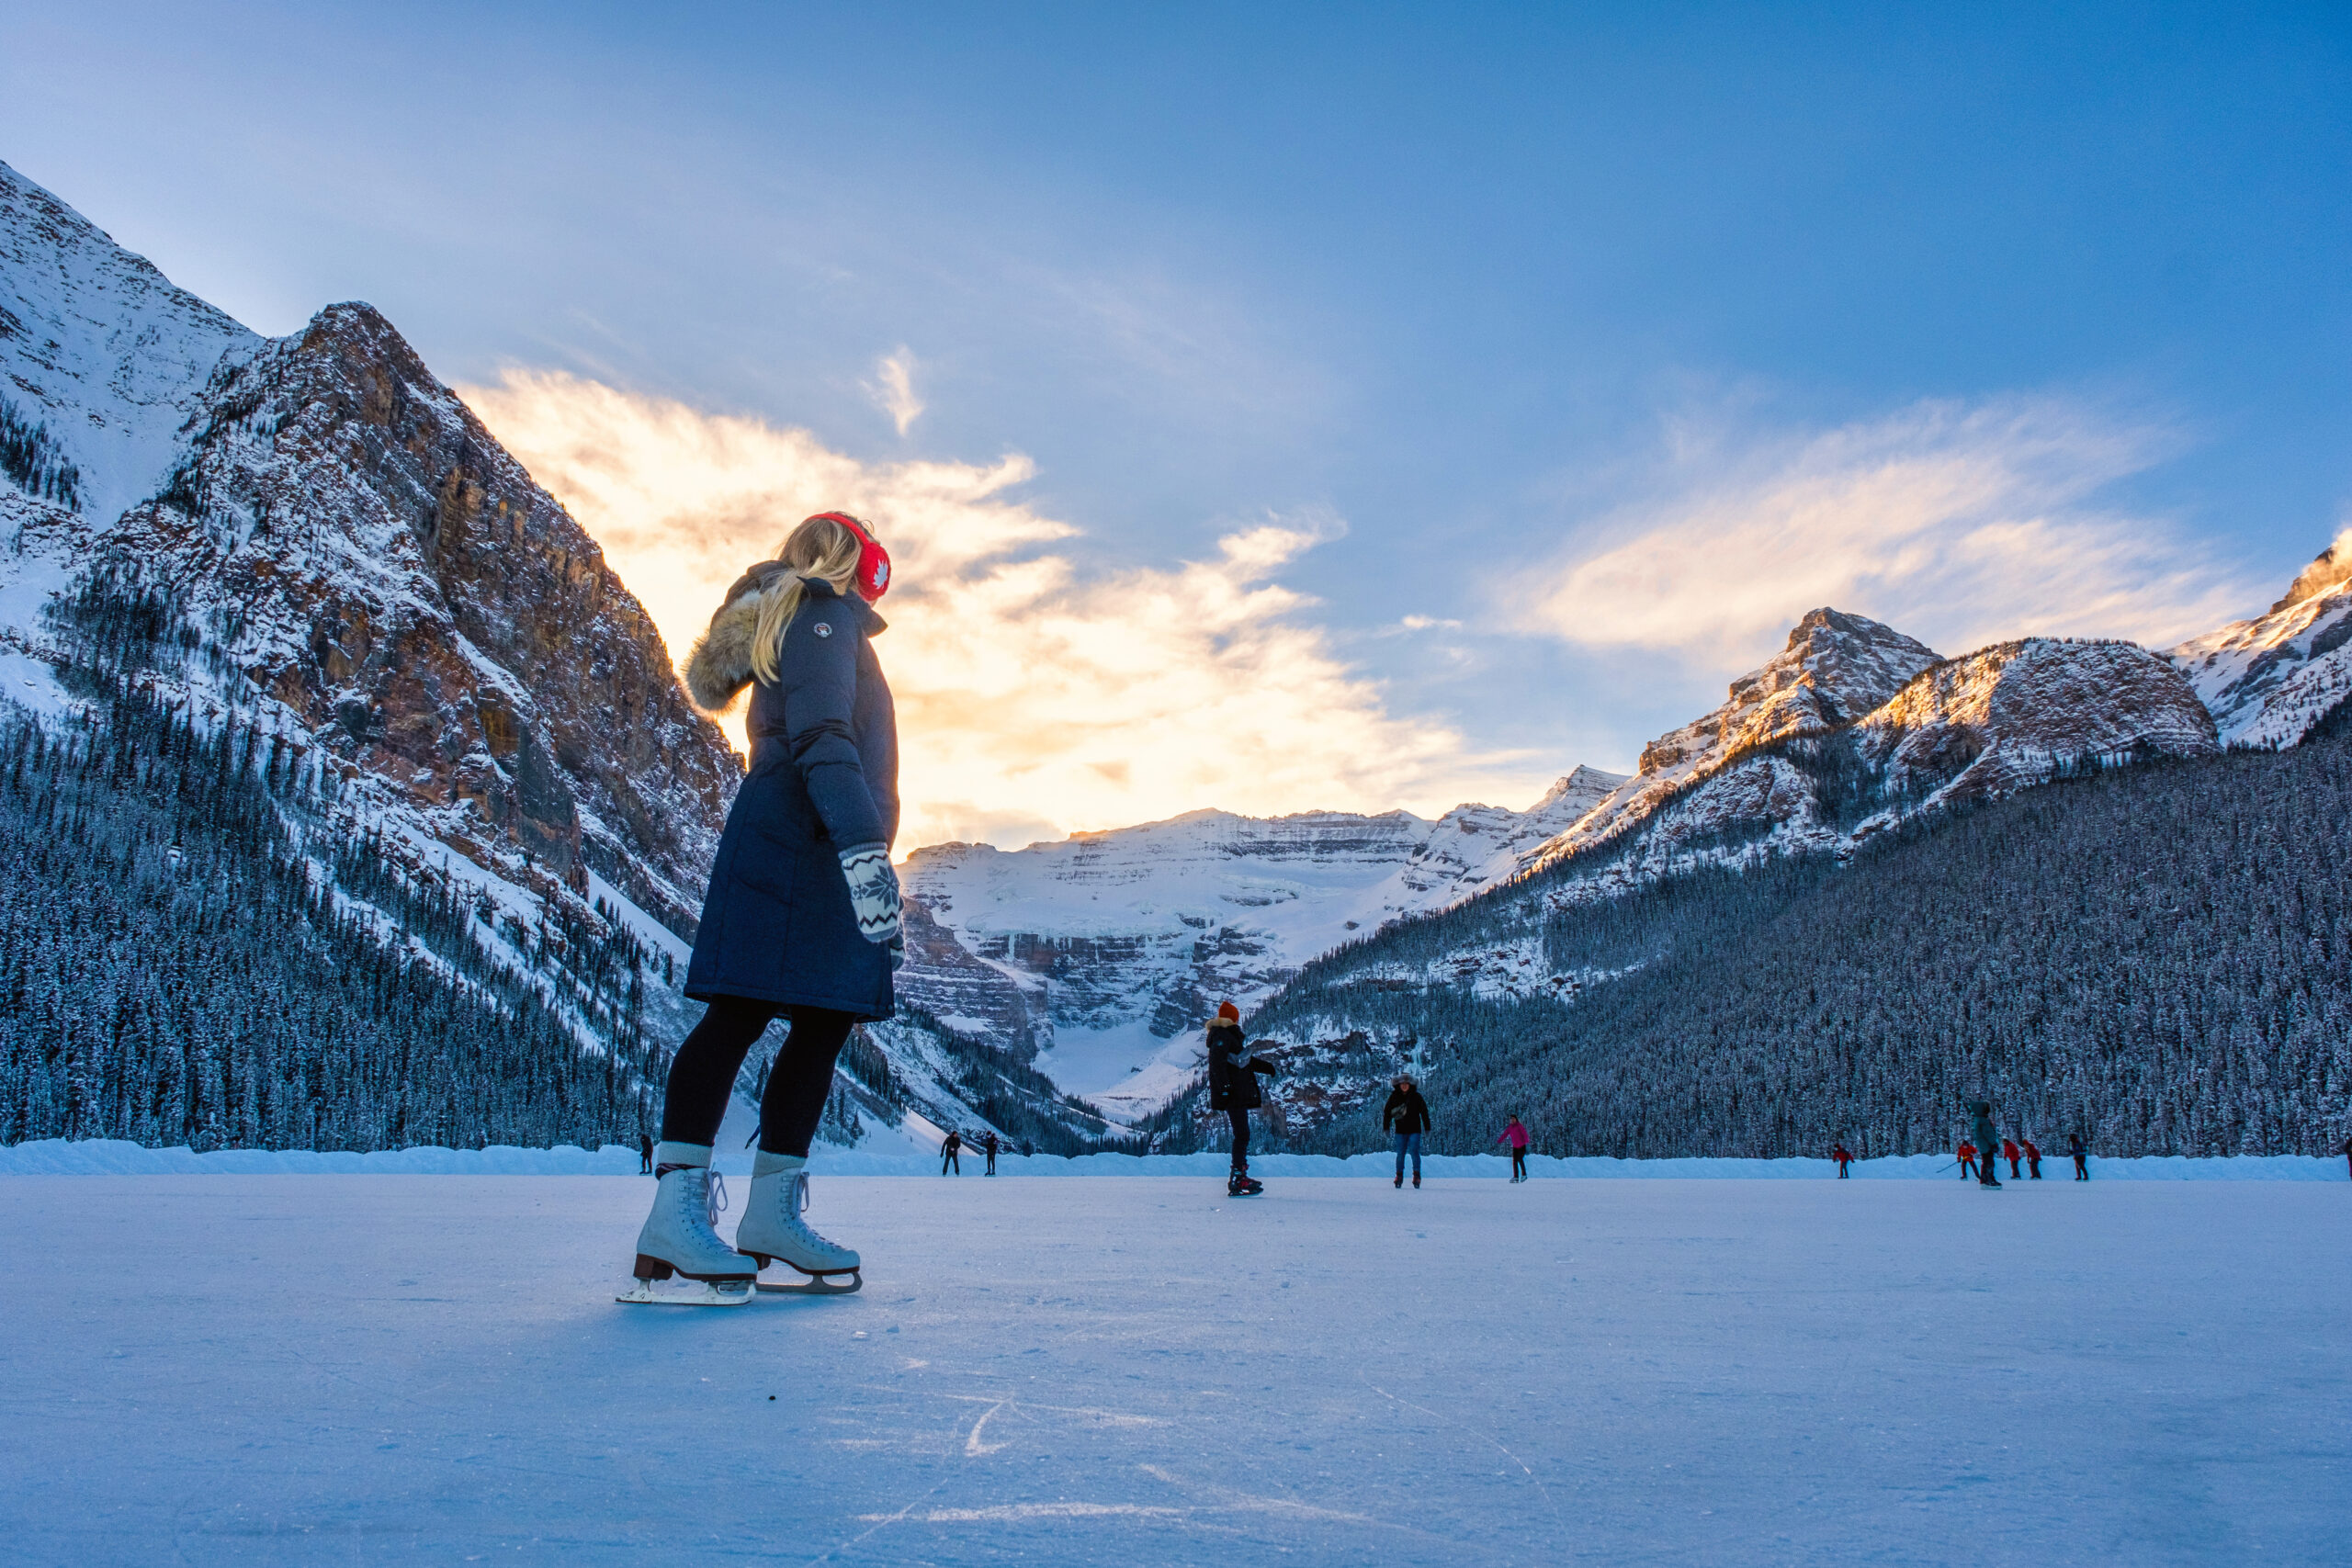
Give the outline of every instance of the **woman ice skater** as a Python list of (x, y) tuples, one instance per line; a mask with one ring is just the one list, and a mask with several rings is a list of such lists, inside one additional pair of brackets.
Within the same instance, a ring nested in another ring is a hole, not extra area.
[[(800, 1217), (808, 1205), (807, 1158), (842, 1046), (854, 1023), (894, 1016), (893, 972), (903, 960), (899, 887), (888, 856), (899, 817), (895, 706), (870, 641), (885, 626), (871, 606), (889, 586), (889, 558), (866, 525), (842, 513), (825, 513), (798, 524), (771, 560), (755, 566), (735, 583), (687, 660), (688, 689), (701, 707), (720, 710), (750, 685), (750, 765), (718, 844), (684, 992), (708, 1008), (677, 1051), (667, 1082), (653, 1209), (637, 1241), (637, 1290), (621, 1299), (729, 1303), (749, 1300), (758, 1269), (780, 1260), (809, 1280), (766, 1288), (825, 1292), (857, 1289), (861, 1256), (820, 1235)], [(769, 1023), (783, 1016), (788, 1030), (764, 1086), (753, 1176), (731, 1248), (715, 1230), (725, 1187), (709, 1170), (713, 1144), (741, 1061)], [(655, 1295), (650, 1286), (674, 1274), (706, 1284), (702, 1296)]]
[(1505, 1128), (1495, 1142), (1510, 1145), (1512, 1166), (1511, 1182), (1527, 1180), (1527, 1156), (1530, 1136), (1519, 1115), (1511, 1114)]

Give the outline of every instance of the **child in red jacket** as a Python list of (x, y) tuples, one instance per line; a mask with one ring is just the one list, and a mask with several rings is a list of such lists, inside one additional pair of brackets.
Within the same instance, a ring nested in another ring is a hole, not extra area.
[(1964, 1179), (1976, 1178), (1978, 1174), (1976, 1167), (1977, 1149), (1973, 1143), (1963, 1141), (1958, 1147), (1957, 1154), (1962, 1174)]
[(2019, 1179), (2021, 1173), (2018, 1168), (2021, 1154), (2019, 1147), (2014, 1140), (2004, 1138), (2001, 1148), (2002, 1156), (2012, 1166), (2012, 1179)]

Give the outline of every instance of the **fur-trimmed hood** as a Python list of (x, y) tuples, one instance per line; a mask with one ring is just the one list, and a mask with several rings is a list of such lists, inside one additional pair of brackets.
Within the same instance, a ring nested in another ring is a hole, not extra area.
[[(792, 570), (773, 559), (754, 565), (732, 584), (706, 632), (694, 642), (684, 671), (689, 695), (699, 708), (715, 713), (727, 708), (753, 681), (752, 653), (758, 616), (766, 592), (788, 578)], [(869, 637), (886, 628), (886, 622), (860, 599), (839, 594), (830, 583), (817, 577), (801, 578), (808, 602), (842, 596), (862, 614), (864, 629)]]

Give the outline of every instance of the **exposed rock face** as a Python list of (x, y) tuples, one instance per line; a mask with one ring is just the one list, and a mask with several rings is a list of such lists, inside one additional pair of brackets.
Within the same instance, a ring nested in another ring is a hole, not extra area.
[(210, 651), (286, 710), (312, 739), (416, 810), (436, 841), (500, 875), (545, 874), (580, 894), (592, 869), (677, 931), (690, 934), (700, 888), (739, 770), (718, 730), (686, 703), (658, 631), (588, 538), (371, 309), (347, 304), (322, 310), (304, 333), (223, 360), (184, 434), (183, 452), (155, 498), (130, 508), (107, 531), (89, 564), (141, 586), (164, 590), (209, 632)]
[(1861, 722), (1857, 737), (1862, 755), (1884, 767), (1889, 794), (1942, 799), (1989, 797), (2043, 782), (2056, 765), (2132, 754), (2201, 755), (2219, 750), (2212, 719), (2179, 671), (2161, 657), (2131, 643), (2034, 639), (2005, 643), (1930, 668)]
[(2260, 617), (2231, 625), (2171, 649), (2169, 656), (2187, 674), (2214, 719), (2223, 745), (2270, 748), (2295, 745), (2320, 718), (2351, 695), (2352, 692), (2352, 537), (2341, 536), (2297, 577), (2287, 592)]
[[(1939, 657), (1922, 643), (1867, 618), (1824, 607), (1808, 613), (1792, 628), (1784, 649), (1760, 668), (1731, 682), (1725, 705), (1647, 745), (1636, 774), (1562, 834), (1544, 844), (1529, 859), (1533, 867), (1550, 866), (1633, 829), (1760, 745), (1840, 729), (1881, 705)], [(1690, 831), (1713, 831), (1708, 824), (1750, 809), (1770, 809), (1756, 803), (1775, 785), (1759, 776), (1726, 781), (1710, 795), (1712, 809), (1683, 812)]]
[(910, 929), (910, 963), (899, 977), (903, 995), (956, 1027), (1036, 1059), (1068, 1087), (1125, 1114), (1153, 1109), (1189, 1077), (1193, 1037), (1220, 999), (1247, 1004), (1275, 987), (1306, 960), (1397, 917), (1453, 904), (1517, 874), (1530, 852), (1624, 782), (1618, 776), (1582, 767), (1559, 781), (1527, 812), (1465, 805), (1433, 823), (1401, 812), (1374, 817), (1326, 812), (1261, 820), (1214, 811), (1010, 852), (961, 843), (916, 850), (904, 869), (909, 897), (924, 913)]
[(34, 426), (77, 479), (71, 498), (14, 487), (6, 636), (19, 649), (38, 653), (50, 635), (40, 606), (71, 583), (102, 582), (119, 594), (156, 593), (201, 646), (189, 700), (245, 709), (297, 745), (337, 760), (369, 809), (397, 810), (396, 839), (447, 850), (514, 886), (586, 893), (594, 871), (677, 932), (690, 932), (709, 857), (740, 769), (718, 730), (687, 705), (655, 626), (572, 519), (502, 448), (379, 315), (362, 304), (326, 309), (300, 334), (266, 341), (179, 288), (16, 172), (0, 164), (0, 382), (19, 426)]

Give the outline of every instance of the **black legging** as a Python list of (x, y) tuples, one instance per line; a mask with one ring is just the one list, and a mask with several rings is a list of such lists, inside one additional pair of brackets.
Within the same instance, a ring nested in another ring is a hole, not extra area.
[(1232, 1133), (1231, 1143), (1231, 1168), (1237, 1172), (1246, 1171), (1250, 1133), (1248, 1110), (1238, 1107), (1228, 1107), (1228, 1117)]
[(791, 1027), (770, 1071), (762, 1098), (759, 1147), (767, 1153), (806, 1157), (831, 1088), (835, 1060), (856, 1020), (851, 1014), (812, 1007), (790, 1006), (734, 997), (718, 997), (682, 1043), (673, 1063), (666, 1089), (662, 1136), (666, 1141), (708, 1145), (715, 1140), (742, 1060), (774, 1017), (787, 1015)]

